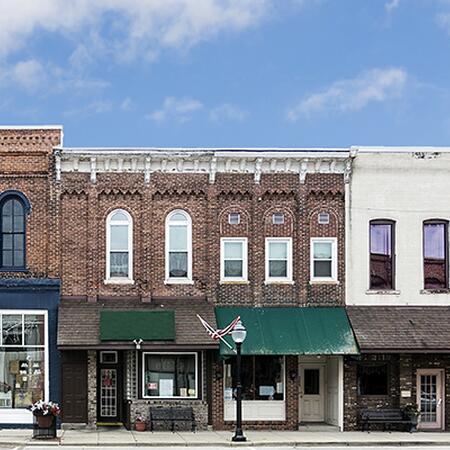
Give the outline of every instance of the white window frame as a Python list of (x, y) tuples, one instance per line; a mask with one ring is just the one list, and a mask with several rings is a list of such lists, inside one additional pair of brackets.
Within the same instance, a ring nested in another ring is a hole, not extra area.
[[(192, 400), (199, 399), (199, 375), (202, 371), (198, 369), (198, 352), (142, 352), (142, 399), (171, 399)], [(189, 396), (185, 397), (177, 396), (169, 396), (171, 397), (163, 396), (153, 396), (143, 395), (146, 391), (145, 386), (145, 355), (167, 355), (171, 356), (182, 355), (194, 355), (195, 359), (195, 384), (196, 396)]]
[[(48, 314), (48, 310), (34, 310), (30, 309), (24, 310), (5, 309), (0, 311), (0, 336), (3, 336), (2, 325), (2, 315), (22, 315), (22, 324), (24, 324), (24, 315), (40, 315), (44, 316), (44, 345), (39, 345), (33, 346), (25, 345), (23, 333), (24, 333), (24, 327), (22, 326), (22, 346), (12, 345), (3, 345), (0, 339), (0, 347), (7, 348), (28, 348), (32, 347), (44, 350), (44, 364), (45, 368), (44, 381), (44, 401), (49, 402), (49, 347)], [(32, 423), (33, 419), (32, 413), (27, 408), (2, 408), (0, 411), (0, 421), (3, 423)]]
[[(124, 209), (119, 208), (109, 212), (106, 222), (106, 271), (105, 284), (134, 284), (133, 277), (133, 220), (131, 215)], [(115, 225), (128, 225), (128, 277), (110, 277), (110, 264), (111, 242), (111, 221)], [(112, 216), (118, 212), (122, 213), (127, 217), (128, 221), (112, 221)]]
[[(315, 237), (311, 238), (310, 249), (310, 280), (317, 282), (331, 282), (329, 281), (336, 282), (337, 280), (337, 242), (337, 237)], [(318, 277), (314, 276), (314, 243), (331, 243), (331, 277)]]
[[(228, 223), (231, 225), (236, 225), (240, 224), (240, 213), (236, 212), (232, 213), (229, 213), (228, 216)], [(235, 223), (234, 224), (231, 220), (231, 216), (233, 215), (237, 216), (237, 222)]]
[[(248, 281), (248, 239), (245, 237), (225, 237), (220, 240), (220, 279), (221, 282), (244, 282)], [(237, 242), (242, 244), (242, 277), (225, 277), (225, 243), (235, 243)]]
[[(292, 246), (292, 237), (268, 237), (265, 241), (265, 284), (276, 283), (293, 283), (293, 269)], [(269, 277), (269, 249), (270, 243), (287, 243), (287, 272), (286, 277)]]
[[(192, 277), (192, 220), (190, 215), (186, 211), (179, 209), (170, 212), (166, 217), (165, 232), (165, 284), (193, 284)], [(169, 235), (170, 237), (169, 230), (171, 225), (180, 225), (180, 222), (171, 222), (171, 217), (176, 214), (182, 214), (186, 218), (187, 224), (187, 249), (188, 257), (187, 277), (170, 277), (169, 256), (170, 248)]]

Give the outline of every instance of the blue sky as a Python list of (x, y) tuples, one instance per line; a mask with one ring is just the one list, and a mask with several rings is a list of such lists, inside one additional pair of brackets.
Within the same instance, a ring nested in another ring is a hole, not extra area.
[(95, 0), (0, 0), (0, 124), (64, 124), (66, 146), (208, 146), (218, 147), (271, 146), (428, 145), (450, 145), (450, 0)]

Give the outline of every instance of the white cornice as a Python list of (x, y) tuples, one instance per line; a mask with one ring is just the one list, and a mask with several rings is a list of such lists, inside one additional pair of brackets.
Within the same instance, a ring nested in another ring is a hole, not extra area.
[(300, 182), (304, 183), (307, 173), (344, 173), (346, 180), (351, 169), (351, 162), (348, 149), (340, 149), (259, 148), (230, 149), (226, 148), (119, 148), (115, 149), (109, 148), (55, 148), (55, 156), (57, 172), (56, 177), (59, 181), (62, 172), (74, 172), (89, 173), (91, 181), (95, 183), (98, 173), (143, 173), (146, 184), (150, 182), (151, 174), (155, 172), (174, 173), (197, 173), (208, 174), (210, 182), (214, 184), (217, 173), (241, 173), (253, 175), (255, 183), (259, 183), (262, 174), (273, 173), (293, 173), (298, 175)]

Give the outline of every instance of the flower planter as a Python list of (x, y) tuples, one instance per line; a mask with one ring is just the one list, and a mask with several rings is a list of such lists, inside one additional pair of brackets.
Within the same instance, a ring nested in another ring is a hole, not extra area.
[(137, 421), (135, 423), (135, 430), (139, 432), (147, 431), (146, 430), (146, 424), (145, 422)]
[(54, 416), (50, 414), (46, 415), (41, 415), (37, 416), (37, 423), (39, 428), (43, 428), (43, 429), (52, 427), (53, 422), (53, 418)]

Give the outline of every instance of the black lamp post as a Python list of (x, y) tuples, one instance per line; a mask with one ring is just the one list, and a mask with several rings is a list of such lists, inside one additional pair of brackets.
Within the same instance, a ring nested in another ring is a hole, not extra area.
[(237, 374), (236, 387), (236, 427), (234, 436), (232, 437), (232, 441), (237, 442), (242, 442), (246, 441), (246, 437), (243, 435), (242, 428), (242, 395), (241, 372), (241, 346), (244, 341), (246, 337), (247, 331), (240, 320), (236, 325), (231, 334), (232, 338), (236, 345), (237, 356), (236, 361), (236, 370)]

